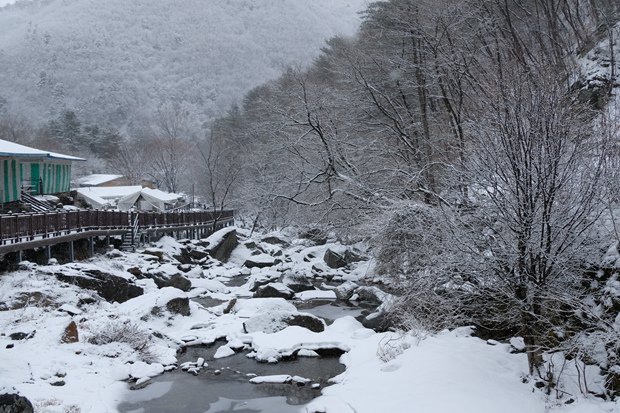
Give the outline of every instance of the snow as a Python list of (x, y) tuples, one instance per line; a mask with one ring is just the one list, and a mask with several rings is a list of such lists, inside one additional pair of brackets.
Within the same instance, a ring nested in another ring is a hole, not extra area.
[(270, 383), (273, 384), (284, 383), (288, 383), (292, 381), (293, 377), (289, 375), (272, 375), (268, 376), (259, 376), (251, 378), (249, 381), (254, 384)]
[(109, 182), (123, 177), (123, 175), (107, 174), (91, 174), (77, 179), (77, 185), (86, 187), (91, 186), (97, 186), (107, 182)]
[(230, 347), (226, 345), (218, 348), (215, 354), (214, 353), (214, 358), (217, 359), (228, 357), (229, 357), (235, 354), (235, 351)]
[(58, 159), (76, 161), (84, 161), (85, 159), (37, 149), (4, 140), (0, 140), (0, 156), (7, 157), (47, 159)]
[(296, 311), (296, 307), (294, 305), (282, 298), (256, 298), (252, 299), (242, 299), (238, 300), (232, 310), (239, 318), (249, 318), (259, 314), (269, 313), (277, 311), (288, 311), (292, 312)]
[(201, 279), (191, 278), (190, 280), (192, 284), (192, 288), (202, 288), (210, 292), (227, 293), (231, 290), (221, 282), (216, 280), (208, 279)]
[(222, 241), (229, 233), (237, 230), (237, 228), (233, 226), (229, 227), (223, 228), (215, 232), (205, 239), (206, 242), (212, 247), (221, 243)]
[(120, 198), (141, 191), (142, 187), (138, 185), (137, 186), (124, 186), (102, 187), (95, 187), (77, 188), (78, 194), (82, 194), (86, 196), (93, 196), (108, 200)]
[(327, 300), (336, 299), (336, 293), (332, 290), (306, 290), (308, 291), (303, 291), (295, 294), (295, 298), (302, 300), (309, 300), (318, 299)]
[[(377, 334), (370, 336), (343, 357), (348, 369), (338, 379), (339, 383), (324, 389), (322, 396), (312, 402), (301, 411), (310, 412), (341, 413), (345, 412), (374, 413), (379, 411), (441, 413), (445, 412), (474, 413), (542, 413), (548, 411), (544, 398), (541, 394), (533, 393), (530, 387), (521, 383), (521, 378), (525, 376), (526, 356), (509, 354), (506, 345), (488, 347), (483, 340), (471, 337), (461, 337), (453, 332), (445, 332), (435, 336), (430, 336), (418, 342), (413, 336), (403, 337), (387, 334)], [(400, 339), (410, 347), (386, 362), (379, 358), (380, 350), (394, 345)]]
[(142, 195), (152, 198), (156, 200), (168, 203), (175, 202), (183, 196), (178, 194), (165, 192), (158, 189), (154, 189), (146, 187), (141, 189)]
[[(334, 313), (334, 322), (319, 333), (297, 326), (280, 325), (274, 333), (257, 328), (245, 333), (244, 323), (271, 319), (279, 314), (301, 314), (293, 303), (282, 298), (248, 298), (250, 282), (238, 287), (229, 287), (214, 278), (241, 274), (239, 265), (223, 264), (211, 259), (185, 273), (193, 285), (189, 293), (170, 287), (158, 289), (150, 279), (137, 280), (125, 270), (135, 265), (146, 275), (150, 270), (178, 274), (178, 262), (170, 257), (185, 245), (169, 236), (149, 247), (164, 254), (164, 263), (151, 263), (143, 253), (123, 253), (122, 258), (113, 260), (103, 256), (79, 263), (45, 266), (22, 262), (19, 270), (0, 276), (0, 300), (8, 309), (0, 313), (0, 388), (13, 386), (39, 406), (47, 403), (50, 407), (40, 412), (69, 411), (71, 406), (93, 413), (114, 412), (121, 401), (159, 397), (172, 389), (168, 384), (150, 380), (178, 365), (177, 350), (182, 345), (214, 344), (217, 340), (225, 340), (214, 353), (217, 359), (232, 356), (237, 351), (252, 350), (245, 355), (259, 362), (276, 363), (288, 357), (319, 357), (322, 349), (345, 351), (339, 360), (346, 365), (346, 371), (330, 381), (334, 384), (322, 388), (322, 396), (299, 409), (306, 412), (339, 413), (343, 412), (508, 413), (563, 413), (618, 412), (619, 404), (579, 395), (569, 362), (563, 375), (567, 383), (564, 388), (576, 401), (571, 405), (562, 405), (566, 398), (556, 403), (554, 396), (547, 399), (542, 391), (534, 389), (533, 381), (527, 374), (526, 354), (513, 352), (523, 348), (523, 339), (517, 336), (506, 343), (496, 341), (488, 342), (471, 336), (473, 329), (465, 328), (433, 334), (413, 331), (376, 333), (343, 311)], [(56, 280), (53, 274), (77, 275), (94, 268), (138, 282), (145, 287), (145, 294), (120, 304), (102, 301), (96, 294)], [(111, 324), (137, 326), (151, 342), (147, 357), (130, 347), (131, 340), (94, 344), (91, 339)], [(196, 296), (205, 292), (226, 302), (208, 309), (190, 300), (190, 315), (153, 314), (152, 308), (165, 306), (170, 299)], [(290, 265), (303, 274), (312, 264), (302, 260), (311, 248), (319, 261), (323, 248), (294, 245), (283, 254), (293, 257)], [(249, 380), (253, 383), (307, 383), (306, 378), (283, 374), (258, 376)], [(77, 343), (61, 344), (59, 340), (70, 321), (76, 321), (80, 339)], [(297, 294), (300, 299), (335, 298), (335, 290), (316, 290)], [(587, 372), (590, 388), (599, 392), (601, 377), (597, 368), (590, 367)], [(251, 278), (272, 278), (286, 270), (253, 269)], [(182, 369), (196, 372), (208, 366), (203, 358), (181, 364)], [(130, 391), (125, 381), (148, 384), (145, 393)], [(387, 299), (391, 298), (378, 289), (368, 288), (362, 291)], [(11, 340), (9, 335), (18, 332), (35, 335), (19, 340)], [(559, 355), (551, 355), (555, 364), (561, 366), (563, 362)], [(64, 380), (65, 386), (51, 386), (58, 380)], [(223, 311), (236, 299), (228, 314)], [(356, 285), (350, 282), (346, 288), (353, 289)]]

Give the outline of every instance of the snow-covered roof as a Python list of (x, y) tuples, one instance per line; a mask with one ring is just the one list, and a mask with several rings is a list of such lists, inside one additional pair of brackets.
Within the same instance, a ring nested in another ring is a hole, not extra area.
[(152, 189), (146, 187), (142, 189), (142, 194), (156, 199), (165, 203), (174, 202), (183, 197), (178, 194), (165, 192), (158, 189)]
[(82, 194), (90, 197), (95, 196), (104, 199), (112, 199), (121, 198), (134, 193), (139, 192), (143, 189), (138, 185), (136, 186), (124, 186), (102, 187), (91, 187), (77, 188), (78, 194)]
[(95, 186), (118, 179), (123, 177), (123, 175), (103, 174), (92, 174), (79, 178), (77, 181), (78, 185), (83, 186)]
[(37, 149), (5, 140), (0, 140), (0, 156), (24, 158), (40, 158), (64, 160), (75, 161), (84, 161), (85, 159), (77, 157)]
[(76, 189), (78, 196), (84, 199), (96, 208), (107, 206), (115, 206), (120, 210), (128, 210), (132, 208), (140, 197), (154, 208), (161, 211), (165, 210), (168, 203), (174, 203), (183, 197), (179, 194), (169, 193), (157, 189), (143, 188), (139, 186), (122, 186), (100, 187), (95, 186), (87, 187), (81, 187)]

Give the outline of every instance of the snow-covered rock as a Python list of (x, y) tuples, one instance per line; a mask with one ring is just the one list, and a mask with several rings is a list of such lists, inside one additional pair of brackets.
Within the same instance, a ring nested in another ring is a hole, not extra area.
[(274, 333), (290, 326), (299, 326), (315, 332), (320, 332), (325, 330), (325, 324), (323, 320), (311, 314), (286, 311), (270, 311), (270, 312), (257, 315), (243, 322), (244, 330), (247, 333), (259, 332), (270, 333)]

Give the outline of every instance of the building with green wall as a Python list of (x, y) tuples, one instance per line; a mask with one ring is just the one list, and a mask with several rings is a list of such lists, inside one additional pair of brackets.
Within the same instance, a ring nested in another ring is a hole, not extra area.
[(71, 173), (72, 162), (83, 161), (85, 159), (32, 148), (12, 142), (0, 140), (0, 203), (10, 202), (20, 200), (22, 190), (33, 195), (64, 193), (70, 191)]

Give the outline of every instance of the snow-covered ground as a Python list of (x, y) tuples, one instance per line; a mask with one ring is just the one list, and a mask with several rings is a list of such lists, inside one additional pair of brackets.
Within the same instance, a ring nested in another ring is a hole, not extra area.
[[(580, 395), (571, 371), (567, 366), (563, 398), (557, 400), (555, 391), (547, 396), (526, 373), (526, 356), (518, 351), (518, 338), (512, 344), (483, 341), (472, 336), (468, 327), (429, 336), (418, 332), (375, 332), (344, 312), (330, 325), (296, 307), (311, 299), (359, 298), (356, 285), (373, 278), (373, 261), (367, 259), (363, 246), (350, 247), (331, 242), (320, 246), (282, 234), (261, 234), (247, 240), (239, 230), (241, 244), (234, 249), (228, 263), (221, 263), (205, 253), (227, 236), (228, 228), (206, 240), (178, 242), (168, 237), (137, 253), (124, 253), (114, 250), (85, 262), (42, 266), (22, 262), (20, 270), (0, 276), (0, 392), (17, 391), (32, 401), (37, 412), (115, 412), (134, 387), (148, 385), (151, 378), (178, 367), (197, 372), (205, 365), (202, 359), (179, 367), (176, 352), (181, 346), (211, 344), (217, 346), (214, 358), (225, 358), (244, 350), (257, 361), (273, 363), (292, 356), (318, 356), (317, 351), (339, 349), (346, 371), (332, 380), (334, 384), (323, 389), (323, 396), (300, 408), (301, 412), (477, 412), (620, 412), (620, 405)], [(116, 280), (113, 291), (96, 292), (73, 284), (98, 281), (103, 275)], [(301, 382), (304, 378), (282, 374), (247, 378), (255, 383)], [(340, 258), (354, 256), (343, 266), (326, 258), (328, 248)], [(78, 339), (76, 343), (65, 330), (72, 321), (77, 325)], [(596, 371), (588, 370), (591, 388), (602, 385)], [(201, 299), (213, 299), (222, 304), (207, 307), (199, 304)], [(142, 288), (142, 294), (130, 293), (127, 284)], [(120, 303), (108, 296), (118, 292)], [(376, 290), (382, 300), (391, 297)], [(268, 296), (282, 294), (288, 298)], [(242, 283), (229, 282), (240, 278)]]

